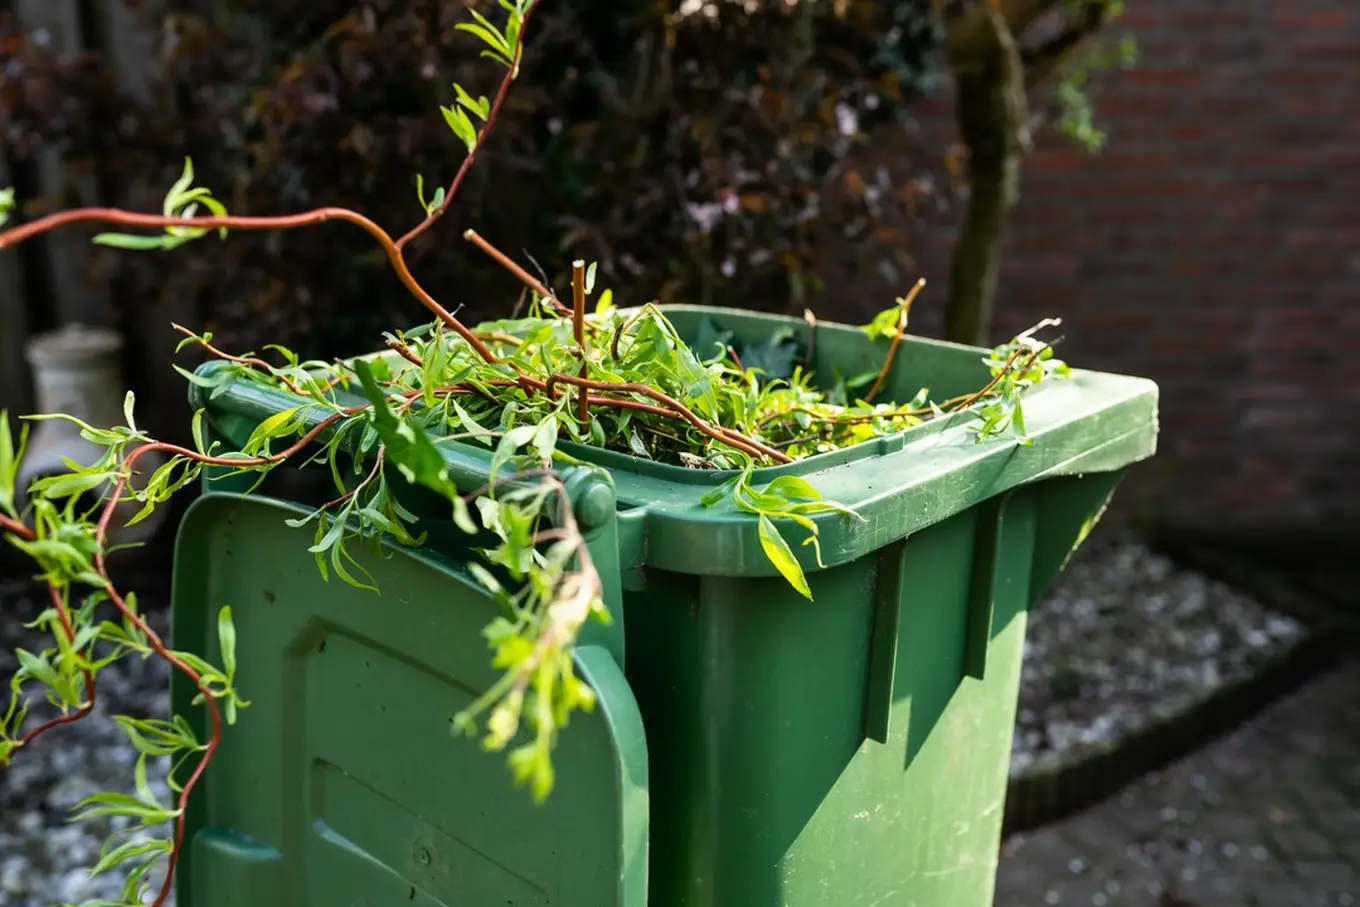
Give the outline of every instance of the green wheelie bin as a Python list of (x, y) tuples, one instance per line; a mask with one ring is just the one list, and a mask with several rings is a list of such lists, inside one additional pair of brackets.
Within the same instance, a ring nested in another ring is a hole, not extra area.
[[(1157, 387), (1141, 379), (1073, 369), (1071, 378), (1040, 383), (1024, 401), (1029, 444), (1004, 437), (977, 442), (972, 415), (950, 415), (891, 436), (753, 474), (757, 486), (781, 474), (801, 475), (863, 519), (819, 518), (823, 565), (795, 543), (814, 598), (800, 596), (763, 556), (754, 517), (699, 500), (729, 474), (664, 465), (612, 452), (560, 445), (587, 463), (563, 471), (616, 620), (590, 629), (575, 654), (580, 672), (598, 692), (599, 708), (573, 718), (557, 746), (557, 787), (543, 806), (513, 786), (502, 756), (450, 731), (448, 718), (496, 680), (481, 631), (500, 607), (468, 574), (469, 542), (430, 501), (426, 545), (359, 555), (381, 594), (322, 579), (308, 550), (311, 531), (284, 524), (309, 508), (212, 483), (182, 522), (176, 551), (173, 620), (176, 646), (217, 657), (213, 617), (223, 604), (234, 608), (239, 688), (247, 701), (192, 802), (178, 892), (182, 907), (758, 907), (991, 907), (1028, 610), (1100, 514), (1126, 467), (1155, 452)], [(884, 399), (905, 399), (925, 384), (944, 397), (977, 389), (989, 377), (979, 349), (908, 337), (896, 358)], [(262, 419), (296, 405), (296, 397), (241, 380), (194, 396), (218, 440), (239, 448)], [(663, 308), (682, 335), (694, 338), (708, 317), (745, 343), (812, 328), (797, 319), (697, 306)], [(818, 324), (814, 365), (818, 374), (851, 373), (882, 357), (883, 345), (858, 328)], [(459, 488), (486, 482), (490, 452), (457, 441), (438, 445)], [(177, 677), (174, 700), (185, 712), (194, 692)]]

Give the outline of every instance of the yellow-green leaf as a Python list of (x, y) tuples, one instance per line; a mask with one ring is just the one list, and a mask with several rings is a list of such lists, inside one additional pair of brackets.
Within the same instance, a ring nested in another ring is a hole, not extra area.
[(251, 435), (244, 447), (246, 451), (258, 450), (257, 445), (264, 441), (276, 437), (275, 433), (298, 413), (301, 407), (295, 407), (280, 411), (261, 421)]
[(803, 571), (788, 545), (769, 518), (762, 514), (759, 518), (758, 530), (761, 543), (766, 555), (788, 582), (801, 594), (811, 600), (812, 596)]

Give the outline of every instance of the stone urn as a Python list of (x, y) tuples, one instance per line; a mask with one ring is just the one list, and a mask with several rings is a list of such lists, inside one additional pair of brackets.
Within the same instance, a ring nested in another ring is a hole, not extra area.
[[(31, 367), (38, 414), (68, 414), (97, 429), (126, 424), (123, 408), (126, 392), (119, 358), (123, 343), (122, 335), (111, 329), (71, 325), (33, 338), (26, 346), (26, 357)], [(70, 421), (53, 419), (32, 422), (26, 452), (16, 479), (16, 496), (24, 502), (30, 482), (43, 477), (70, 472), (66, 459), (86, 467), (98, 461), (105, 449), (81, 437), (80, 428)], [(129, 500), (119, 504), (109, 525), (107, 543), (109, 547), (148, 542), (157, 532), (168, 514), (163, 505), (131, 528), (125, 524), (142, 508), (140, 503)], [(135, 465), (134, 487), (143, 487), (148, 477), (167, 460), (159, 451), (140, 456)], [(109, 485), (89, 492), (91, 497), (105, 501), (113, 488)]]

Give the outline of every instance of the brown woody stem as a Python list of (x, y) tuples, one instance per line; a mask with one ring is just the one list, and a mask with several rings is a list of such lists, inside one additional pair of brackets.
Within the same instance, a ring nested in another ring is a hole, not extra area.
[(564, 304), (540, 281), (531, 275), (505, 254), (473, 230), (469, 229), (464, 234), (464, 238), (475, 245), (555, 308), (560, 313), (568, 316), (572, 311)]
[(916, 297), (925, 284), (923, 277), (913, 287), (907, 296), (901, 303), (896, 333), (893, 336), (890, 347), (875, 382), (865, 397), (865, 402), (871, 402), (885, 382), (903, 338), (909, 318), (910, 309)]
[(433, 298), (415, 279), (405, 261), (403, 253), (387, 232), (366, 216), (346, 208), (328, 207), (292, 215), (274, 216), (217, 216), (188, 218), (134, 213), (115, 208), (87, 207), (58, 212), (0, 233), (0, 249), (8, 248), (49, 230), (79, 222), (99, 222), (139, 228), (191, 227), (205, 229), (277, 230), (309, 226), (332, 220), (342, 220), (359, 226), (376, 239), (385, 252), (394, 271), (405, 286), (428, 310), (467, 341), (485, 361), (492, 363), (500, 361), (479, 338)]
[[(580, 379), (588, 379), (588, 363), (584, 332), (586, 281), (585, 262), (577, 259), (573, 264), (572, 284), (573, 288), (573, 317), (574, 337), (581, 360)], [(583, 430), (589, 428), (588, 391), (583, 387), (578, 391), (577, 416)]]
[[(762, 442), (721, 426), (715, 426), (704, 420), (679, 401), (661, 391), (647, 385), (632, 383), (618, 383), (594, 381), (558, 372), (550, 376), (545, 389), (551, 396), (554, 384), (563, 383), (598, 391), (631, 393), (649, 397), (669, 408), (666, 414), (672, 417), (679, 416), (711, 438), (756, 456), (765, 456), (781, 463), (792, 463), (792, 458), (780, 451)], [(592, 398), (592, 402), (608, 402), (616, 404), (622, 402), (606, 397)]]

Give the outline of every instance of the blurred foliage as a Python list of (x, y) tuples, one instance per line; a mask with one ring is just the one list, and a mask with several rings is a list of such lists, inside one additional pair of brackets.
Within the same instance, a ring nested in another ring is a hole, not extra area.
[[(902, 255), (911, 244), (906, 229), (930, 181), (855, 167), (850, 156), (866, 140), (908, 147), (909, 101), (931, 82), (930, 53), (942, 37), (932, 0), (621, 0), (607, 4), (545, 4), (531, 23), (524, 71), (454, 213), (412, 247), (413, 268), (442, 302), (476, 320), (509, 310), (519, 293), (511, 278), (458, 237), (471, 226), (561, 287), (572, 257), (595, 259), (623, 305), (656, 299), (769, 307), (794, 306), (816, 288), (828, 231)], [(190, 154), (205, 184), (236, 214), (278, 214), (324, 205), (352, 206), (397, 233), (419, 220), (416, 175), (429, 187), (448, 181), (464, 153), (438, 113), (457, 81), (480, 93), (491, 88), (471, 37), (454, 31), (468, 0), (219, 0), (211, 6), (180, 0), (155, 8), (136, 4), (155, 43), (157, 79), (140, 97), (124, 89), (113, 62), (95, 55), (53, 56), (9, 22), (0, 27), (0, 129), (4, 153), (20, 167), (41, 147), (57, 148), (70, 166), (96, 174), (108, 200), (151, 210)], [(217, 331), (227, 346), (246, 349), (268, 340), (294, 346), (305, 356), (333, 356), (373, 346), (382, 331), (419, 318), (367, 237), (344, 224), (316, 229), (198, 244), (175, 253), (177, 264), (100, 250), (101, 262), (139, 305), (189, 295), (199, 307), (199, 326)], [(20, 179), (20, 217), (48, 203), (30, 196)]]

